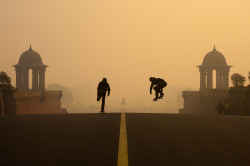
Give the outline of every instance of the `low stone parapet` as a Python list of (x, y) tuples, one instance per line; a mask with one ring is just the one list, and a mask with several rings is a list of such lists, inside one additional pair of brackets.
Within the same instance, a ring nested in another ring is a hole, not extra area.
[(5, 92), (4, 91), (5, 95), (3, 95), (4, 101), (4, 107), (5, 107), (4, 111), (4, 115), (11, 115), (15, 114), (19, 115), (24, 114), (48, 114), (55, 113), (53, 114), (61, 113), (61, 103), (62, 91), (34, 91), (22, 92), (17, 91), (13, 92)]

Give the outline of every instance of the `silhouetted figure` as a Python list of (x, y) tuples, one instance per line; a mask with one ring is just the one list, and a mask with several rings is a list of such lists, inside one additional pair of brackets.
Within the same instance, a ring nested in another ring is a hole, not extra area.
[(121, 110), (124, 111), (126, 110), (126, 102), (124, 97), (123, 96), (121, 103)]
[[(158, 99), (162, 99), (164, 95), (163, 90), (163, 88), (167, 86), (167, 84), (164, 80), (160, 78), (150, 77), (150, 79), (149, 79), (151, 82), (150, 90), (150, 94), (152, 94), (152, 87), (155, 91), (155, 96), (156, 96), (153, 100), (153, 101), (157, 101)], [(160, 97), (159, 95), (160, 92)]]
[(110, 87), (108, 83), (107, 84), (107, 80), (106, 78), (102, 78), (104, 79), (98, 84), (97, 93), (97, 101), (101, 101), (100, 100), (102, 97), (102, 102), (101, 109), (100, 113), (105, 113), (104, 109), (105, 105), (106, 92), (108, 91), (108, 97), (110, 94)]
[(230, 104), (227, 100), (224, 104), (225, 108), (225, 112), (224, 113), (225, 115), (229, 115), (230, 113)]
[(124, 106), (122, 105), (126, 106), (126, 102), (124, 97), (123, 97), (121, 102), (121, 106)]
[(222, 115), (224, 113), (225, 109), (225, 107), (223, 103), (221, 102), (219, 102), (216, 107), (216, 111), (217, 110), (219, 115)]

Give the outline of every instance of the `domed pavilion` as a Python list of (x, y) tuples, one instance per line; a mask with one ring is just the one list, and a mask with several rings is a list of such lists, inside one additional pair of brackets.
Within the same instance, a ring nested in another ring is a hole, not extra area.
[(216, 49), (214, 45), (214, 49), (205, 55), (202, 65), (196, 67), (199, 67), (200, 75), (200, 90), (211, 89), (213, 89), (213, 70), (217, 71), (216, 72), (216, 89), (229, 89), (229, 75), (230, 69), (232, 66), (227, 65), (226, 59), (225, 58), (223, 54), (216, 50)]
[[(16, 88), (21, 90), (22, 91), (27, 91), (31, 90), (36, 91), (40, 91), (45, 90), (45, 76), (46, 68), (47, 66), (43, 64), (41, 56), (35, 51), (30, 47), (29, 50), (26, 51), (20, 56), (19, 61), (17, 65), (14, 65), (16, 72)], [(29, 89), (29, 72), (30, 68), (32, 71), (32, 89)]]

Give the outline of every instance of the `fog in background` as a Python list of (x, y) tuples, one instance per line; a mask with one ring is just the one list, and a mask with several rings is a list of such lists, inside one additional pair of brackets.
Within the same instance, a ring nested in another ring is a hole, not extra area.
[[(49, 66), (46, 73), (46, 84), (58, 84), (67, 87), (74, 95), (74, 103), (85, 105), (98, 105), (99, 110), (100, 103), (96, 103), (96, 89), (99, 82), (106, 77), (111, 87), (111, 95), (106, 102), (108, 107), (118, 107), (123, 96), (131, 106), (145, 105), (149, 107), (178, 105), (175, 101), (180, 91), (187, 88), (199, 89), (199, 70), (195, 66), (200, 65), (206, 53), (212, 50), (215, 44), (217, 50), (224, 54), (228, 64), (234, 66), (231, 70), (231, 74), (236, 72), (246, 76), (249, 70), (250, 40), (250, 0), (232, 0), (181, 0), (177, 1), (155, 0), (123, 0), (115, 1), (91, 0), (87, 1), (79, 0), (45, 0), (41, 1), (25, 0), (12, 0), (6, 1), (0, 0), (0, 56), (1, 70), (6, 71), (12, 79), (12, 84), (15, 85), (15, 69), (11, 66), (17, 64), (20, 56), (23, 52), (29, 49), (29, 45), (42, 56), (44, 64)], [(164, 89), (166, 97), (157, 103), (152, 102), (153, 97), (149, 93), (149, 76), (164, 78), (169, 85)]]

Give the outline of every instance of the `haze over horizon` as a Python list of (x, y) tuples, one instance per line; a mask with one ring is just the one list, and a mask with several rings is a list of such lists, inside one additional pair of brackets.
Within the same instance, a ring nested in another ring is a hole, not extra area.
[(111, 86), (111, 95), (115, 93), (115, 97), (141, 95), (149, 92), (150, 83), (147, 79), (151, 76), (160, 77), (166, 80), (169, 86), (188, 88), (199, 88), (199, 70), (195, 67), (201, 64), (204, 57), (214, 47), (224, 55), (228, 64), (234, 66), (229, 74), (238, 73), (246, 76), (250, 69), (248, 63), (250, 52), (250, 20), (250, 1), (214, 0), (207, 1), (195, 0), (165, 1), (161, 0), (155, 1), (146, 0), (130, 1), (116, 1), (112, 0), (108, 1), (95, 0), (87, 1), (78, 0), (72, 1), (64, 0), (40, 1), (25, 0), (21, 1), (14, 0), (10, 1), (0, 1), (0, 29), (1, 35), (0, 42), (1, 70), (5, 71), (12, 79), (12, 84), (15, 85), (15, 71), (12, 66), (18, 63), (19, 58), (22, 53), (29, 49), (29, 45), (41, 55), (44, 64), (48, 65), (46, 76), (46, 84), (54, 83), (70, 87), (81, 85), (85, 85), (94, 89), (102, 78), (106, 77)]

